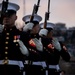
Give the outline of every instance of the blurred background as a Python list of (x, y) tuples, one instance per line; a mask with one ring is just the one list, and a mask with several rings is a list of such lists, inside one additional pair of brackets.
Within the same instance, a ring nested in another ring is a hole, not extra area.
[[(75, 26), (75, 0), (50, 0), (50, 16), (49, 21), (54, 22), (52, 23), (62, 22), (60, 23), (65, 23), (67, 28)], [(7, 1), (19, 4), (20, 8), (20, 11), (19, 9), (17, 16), (18, 14), (18, 18), (17, 22), (21, 24), (23, 24), (22, 17), (28, 14), (32, 14), (32, 12), (34, 4), (38, 4), (37, 3), (38, 0), (9, 0)], [(46, 10), (47, 12), (47, 8), (48, 0), (40, 0), (40, 6), (38, 12), (38, 14), (42, 16), (43, 20), (42, 20), (43, 22), (45, 15), (44, 17)], [(3, 1), (1, 0), (0, 0), (1, 3)]]

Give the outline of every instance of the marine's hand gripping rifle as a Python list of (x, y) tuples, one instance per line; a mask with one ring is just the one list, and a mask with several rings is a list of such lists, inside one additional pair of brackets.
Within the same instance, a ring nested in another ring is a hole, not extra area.
[(34, 15), (37, 14), (38, 9), (40, 1), (41, 0), (38, 0), (37, 5), (35, 3), (34, 5), (31, 17), (30, 18), (30, 22), (32, 22), (34, 18)]
[(42, 28), (46, 28), (47, 22), (48, 19), (49, 21), (49, 17), (50, 11), (49, 12), (50, 8), (50, 0), (48, 0), (48, 10), (45, 14), (45, 16), (44, 27)]
[(0, 24), (4, 24), (2, 23), (3, 21), (3, 16), (6, 12), (8, 5), (8, 0), (4, 1), (4, 0), (2, 2), (2, 6), (0, 19)]

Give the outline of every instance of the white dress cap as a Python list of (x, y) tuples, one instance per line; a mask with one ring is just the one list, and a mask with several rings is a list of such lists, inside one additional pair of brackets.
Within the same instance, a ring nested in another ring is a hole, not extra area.
[[(39, 23), (42, 19), (42, 17), (38, 15), (35, 14), (33, 20), (34, 21), (38, 21)], [(25, 16), (21, 19), (25, 22), (29, 22), (31, 17), (31, 15), (27, 15)]]
[[(14, 3), (9, 2), (8, 5), (8, 6), (7, 10), (11, 10), (18, 11), (20, 7), (18, 7), (20, 6)], [(0, 12), (2, 8), (2, 3), (0, 3)]]
[[(55, 25), (54, 23), (48, 22), (47, 23), (46, 28), (50, 28), (54, 29)], [(42, 29), (44, 27), (44, 23), (41, 23), (40, 26)]]

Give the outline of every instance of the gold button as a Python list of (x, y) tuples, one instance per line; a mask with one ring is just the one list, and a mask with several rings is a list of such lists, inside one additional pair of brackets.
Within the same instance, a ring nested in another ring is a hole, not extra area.
[(5, 57), (6, 61), (8, 58), (9, 57)]
[(5, 44), (8, 44), (8, 42), (5, 42)]
[(6, 31), (6, 28), (5, 29)]
[(8, 52), (5, 52), (5, 54), (8, 54)]
[(45, 46), (44, 49), (46, 49)]
[(10, 31), (12, 30), (11, 28)]
[(6, 39), (9, 39), (9, 37), (6, 37)]
[(6, 33), (6, 35), (9, 35), (9, 33)]
[(10, 62), (7, 60), (3, 60), (3, 64), (8, 64)]
[(43, 71), (43, 69), (40, 70)]
[(19, 39), (17, 39), (16, 42), (19, 42)]
[(8, 49), (8, 47), (5, 47), (5, 49)]
[(18, 44), (15, 45), (18, 46)]
[(14, 43), (18, 42), (16, 41), (18, 40), (13, 40)]
[(30, 52), (32, 49), (29, 48)]
[(35, 35), (34, 35), (35, 37), (37, 36)]

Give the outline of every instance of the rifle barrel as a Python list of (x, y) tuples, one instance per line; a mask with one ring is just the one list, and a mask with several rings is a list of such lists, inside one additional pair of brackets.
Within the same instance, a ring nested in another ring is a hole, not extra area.
[(48, 0), (48, 12), (50, 12), (50, 0)]
[(5, 1), (8, 2), (8, 0)]
[(40, 0), (38, 0), (37, 6), (39, 6), (40, 2)]

